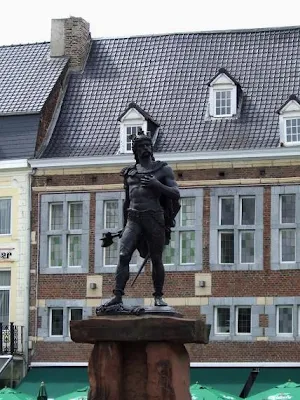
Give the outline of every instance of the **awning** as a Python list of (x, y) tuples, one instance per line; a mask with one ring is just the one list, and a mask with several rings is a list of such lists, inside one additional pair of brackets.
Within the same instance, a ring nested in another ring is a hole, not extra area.
[(192, 385), (197, 382), (205, 386), (210, 386), (218, 390), (222, 391), (227, 392), (234, 395), (239, 396), (245, 384), (252, 369), (251, 367), (236, 368), (226, 367), (191, 367), (190, 372), (190, 381)]
[(277, 367), (271, 368), (259, 368), (259, 372), (253, 385), (250, 391), (249, 396), (251, 396), (263, 391), (270, 389), (278, 385), (280, 385), (290, 380), (293, 382), (300, 383), (300, 367), (287, 367), (283, 368)]
[(87, 367), (34, 367), (29, 370), (27, 374), (20, 383), (17, 388), (18, 390), (36, 397), (38, 393), (42, 380), (45, 384), (48, 396), (48, 399), (53, 399), (57, 397), (74, 391), (88, 385), (88, 380)]

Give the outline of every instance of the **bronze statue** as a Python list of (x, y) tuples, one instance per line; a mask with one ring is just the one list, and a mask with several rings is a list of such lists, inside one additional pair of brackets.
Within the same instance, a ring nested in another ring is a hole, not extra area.
[[(124, 186), (126, 194), (124, 205), (124, 228), (120, 236), (120, 254), (115, 279), (114, 297), (104, 305), (107, 307), (122, 303), (122, 298), (126, 284), (129, 278), (129, 265), (133, 252), (137, 249), (145, 261), (150, 257), (152, 262), (152, 277), (154, 289), (153, 293), (155, 306), (167, 306), (166, 302), (162, 299), (165, 274), (162, 258), (164, 246), (170, 242), (171, 227), (175, 226), (175, 217), (180, 208), (179, 201), (180, 193), (174, 178), (173, 172), (166, 162), (154, 161), (152, 139), (140, 130), (138, 134), (134, 139), (132, 147), (136, 163), (122, 170), (121, 174), (124, 178)], [(110, 237), (106, 239), (111, 241)]]

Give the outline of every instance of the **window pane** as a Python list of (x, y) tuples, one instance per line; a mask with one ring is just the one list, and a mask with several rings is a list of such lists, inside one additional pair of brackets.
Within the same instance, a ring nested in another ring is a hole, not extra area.
[(195, 263), (195, 232), (193, 231), (190, 231), (186, 232), (181, 232), (180, 234), (181, 254), (181, 264)]
[(181, 226), (193, 226), (195, 223), (195, 199), (193, 198), (182, 198), (181, 201), (181, 210), (180, 208), (181, 216)]
[(280, 231), (281, 243), (281, 261), (284, 262), (294, 262), (295, 260), (295, 245), (296, 247), (295, 240), (295, 230), (291, 229), (287, 230), (282, 230)]
[(11, 232), (11, 199), (0, 199), (0, 234), (10, 234)]
[(300, 141), (300, 119), (298, 118), (294, 118), (292, 119), (287, 119), (286, 122), (286, 138), (287, 142), (296, 142)]
[(218, 307), (217, 310), (217, 320), (216, 333), (230, 333), (230, 308), (226, 307)]
[(50, 262), (50, 267), (62, 267), (62, 236), (50, 236), (49, 239), (49, 244)]
[(241, 209), (242, 207), (241, 216), (241, 224), (244, 225), (254, 225), (255, 223), (255, 197), (245, 197), (241, 199)]
[(254, 263), (254, 252), (255, 254), (254, 247), (254, 231), (243, 231), (239, 234), (241, 234), (241, 263)]
[(10, 291), (8, 290), (1, 290), (0, 288), (0, 322), (4, 325), (2, 326), (7, 326), (9, 323), (9, 305)]
[(174, 264), (175, 262), (175, 236), (174, 232), (171, 232), (171, 239), (169, 245), (166, 245), (163, 252), (163, 263), (166, 264)]
[(221, 254), (220, 261), (223, 264), (230, 263), (230, 264), (234, 263), (234, 233), (235, 232), (232, 231), (228, 232), (221, 232), (220, 235), (220, 250)]
[(69, 228), (70, 230), (77, 229), (82, 229), (83, 211), (83, 207), (82, 203), (70, 203), (69, 206)]
[(215, 103), (216, 109), (216, 115), (230, 115), (231, 113), (231, 90), (226, 90), (224, 91), (216, 91), (215, 93), (215, 97), (216, 105)]
[(222, 198), (220, 199), (221, 203), (221, 225), (233, 225), (234, 223), (234, 198), (232, 197), (230, 198)]
[(51, 204), (50, 205), (50, 230), (59, 230), (63, 229), (63, 204), (61, 203), (53, 203)]
[(51, 312), (51, 330), (50, 334), (53, 336), (63, 336), (63, 309), (52, 309)]
[(278, 333), (283, 333), (281, 334), (288, 333), (293, 333), (293, 311), (292, 307), (279, 307), (278, 310)]
[(289, 195), (284, 195), (280, 196), (281, 200), (281, 223), (295, 223), (295, 194), (291, 194)]
[(237, 322), (237, 333), (251, 333), (251, 308), (249, 307), (238, 307), (237, 314), (238, 321)]
[(119, 201), (115, 200), (104, 201), (104, 228), (107, 229), (111, 229), (118, 228), (119, 224), (119, 213), (118, 202)]
[(132, 140), (135, 136), (137, 133), (139, 128), (143, 128), (140, 126), (128, 126), (126, 129), (126, 147), (127, 151), (131, 151), (132, 149)]
[(118, 261), (118, 246), (117, 242), (113, 242), (113, 243), (111, 246), (103, 248), (104, 265), (107, 266), (113, 266), (117, 265)]
[(82, 309), (80, 308), (74, 308), (70, 309), (70, 320), (82, 320)]
[(2, 286), (9, 287), (11, 282), (11, 272), (9, 271), (1, 271), (0, 274), (0, 286)]
[(68, 250), (69, 248), (68, 255), (68, 265), (77, 267), (82, 265), (82, 240), (81, 235), (69, 235), (68, 238), (69, 243)]

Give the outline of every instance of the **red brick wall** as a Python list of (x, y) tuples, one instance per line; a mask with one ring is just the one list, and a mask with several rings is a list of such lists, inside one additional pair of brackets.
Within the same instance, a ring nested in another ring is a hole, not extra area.
[[(298, 296), (300, 291), (300, 271), (296, 270), (272, 271), (270, 267), (270, 233), (271, 189), (269, 185), (264, 185), (264, 204), (263, 217), (264, 223), (263, 254), (263, 271), (212, 271), (212, 296), (223, 297), (245, 296), (249, 297), (280, 296)], [(188, 345), (192, 361), (296, 361), (300, 344), (291, 342), (275, 343), (262, 341), (249, 343), (229, 342), (212, 342), (207, 345)], [(195, 170), (175, 172), (179, 176), (179, 182), (202, 180), (239, 179), (245, 178), (291, 177), (300, 175), (300, 166), (277, 167)], [(42, 299), (51, 299), (68, 298), (85, 299), (86, 281), (85, 275), (39, 275), (37, 298)], [(112, 184), (123, 182), (119, 174), (89, 174), (42, 176), (33, 177), (33, 187)], [(59, 357), (58, 361), (87, 361), (88, 353), (82, 352), (80, 344), (66, 343), (37, 342), (34, 347), (33, 359), (41, 361), (54, 361), (54, 357)], [(165, 297), (195, 297), (194, 272), (166, 272)], [(203, 204), (203, 272), (209, 272), (210, 192), (210, 188), (205, 186)], [(152, 283), (149, 264), (132, 289), (129, 284), (126, 290), (126, 295), (134, 297), (150, 297), (152, 292)], [(89, 273), (93, 274), (95, 227), (95, 192), (91, 190), (90, 211), (90, 248)], [(38, 212), (39, 196), (33, 191), (32, 202), (32, 229), (38, 232)], [(200, 314), (200, 307), (193, 306), (175, 307), (178, 311), (191, 318), (204, 318)], [(103, 279), (103, 297), (110, 297), (114, 278), (113, 274), (104, 274)], [(31, 305), (35, 305), (36, 287), (36, 277), (32, 274), (30, 294), (31, 298)], [(32, 269), (36, 269), (38, 257), (38, 245), (32, 244)], [(268, 320), (266, 316), (260, 315), (260, 326), (268, 327)], [(30, 313), (30, 322), (34, 321), (34, 312)]]

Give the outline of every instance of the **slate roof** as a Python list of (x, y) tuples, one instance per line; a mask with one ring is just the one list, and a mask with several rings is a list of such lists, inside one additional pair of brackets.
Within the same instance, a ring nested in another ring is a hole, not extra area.
[(34, 155), (38, 130), (40, 121), (40, 114), (34, 114), (32, 115), (22, 115), (0, 116), (0, 160), (9, 159), (23, 159), (32, 158)]
[[(286, 28), (269, 28), (258, 30), (190, 33), (93, 40), (91, 51), (84, 73), (72, 75), (57, 124), (49, 144), (42, 157), (61, 157), (107, 155), (117, 154), (119, 147), (119, 129), (118, 118), (132, 101), (144, 110), (161, 126), (155, 148), (157, 152), (190, 151), (213, 151), (231, 149), (249, 149), (272, 148), (279, 146), (279, 127), (277, 110), (284, 104), (291, 94), (300, 95), (300, 26)], [(218, 72), (223, 67), (241, 86), (244, 95), (242, 111), (239, 118), (212, 120), (207, 117), (209, 93), (207, 84)]]
[(40, 112), (55, 83), (65, 67), (68, 60), (67, 58), (50, 58), (49, 51), (50, 53), (49, 43), (36, 43), (34, 44), (4, 46), (0, 47), (0, 114), (32, 113), (36, 113)]

